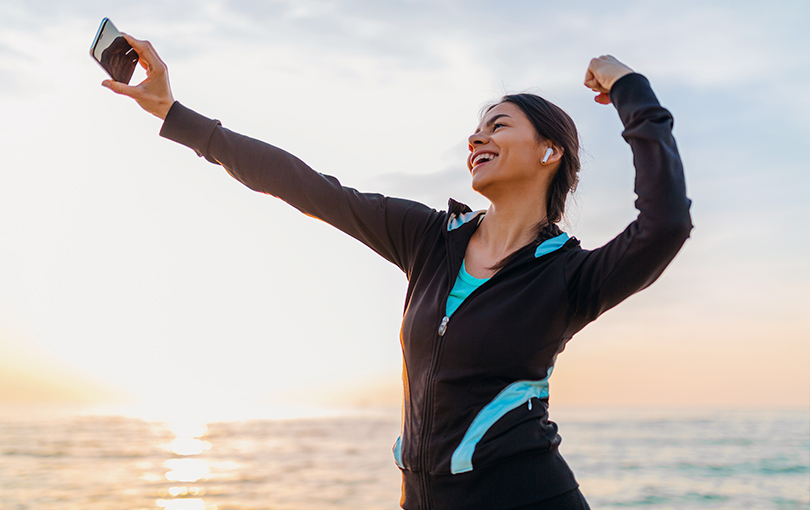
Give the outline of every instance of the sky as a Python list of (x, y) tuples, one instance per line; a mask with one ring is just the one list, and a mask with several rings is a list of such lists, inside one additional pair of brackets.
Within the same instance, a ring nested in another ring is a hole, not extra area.
[(559, 359), (550, 383), (552, 405), (679, 407), (807, 407), (810, 403), (809, 201), (810, 180), (806, 158), (810, 129), (810, 41), (807, 36), (810, 7), (805, 1), (755, 2), (630, 2), (283, 0), (276, 1), (130, 2), (6, 0), (0, 6), (0, 333), (0, 402), (103, 401), (120, 397), (180, 408), (241, 406), (257, 409), (282, 403), (399, 405), (401, 360), (398, 332), (407, 281), (400, 271), (352, 239), (272, 198), (252, 192), (189, 150), (159, 137), (160, 120), (99, 85), (106, 75), (89, 56), (90, 45), (103, 16), (136, 38), (150, 40), (168, 66), (175, 99), (230, 128), (281, 147), (351, 187), (419, 200), (443, 210), (449, 196), (482, 210), (488, 203), (470, 189), (465, 163), (467, 138), (476, 127), (480, 107), (508, 92), (533, 91), (562, 106), (577, 122), (584, 150), (581, 183), (562, 226), (587, 248), (599, 247), (635, 219), (632, 162), (615, 109), (596, 104), (582, 82), (590, 58), (610, 53), (649, 78), (661, 102), (673, 112), (695, 227), (682, 251), (656, 284), (622, 304), (576, 335)]

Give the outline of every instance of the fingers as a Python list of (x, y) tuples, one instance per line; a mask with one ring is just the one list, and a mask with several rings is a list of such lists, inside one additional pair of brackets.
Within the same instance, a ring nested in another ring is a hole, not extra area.
[(619, 77), (634, 71), (611, 55), (603, 55), (591, 60), (588, 68), (588, 72), (593, 74), (602, 85), (606, 85), (605, 81), (615, 80)]
[(602, 85), (597, 78), (592, 69), (593, 63), (593, 59), (586, 73), (584, 84), (586, 87), (598, 93), (594, 98), (597, 103), (605, 105), (610, 103), (609, 94), (609, 90)]
[(165, 64), (159, 56), (150, 42), (139, 40), (125, 33), (122, 34), (128, 42), (138, 54), (142, 65), (146, 69), (148, 75), (154, 71), (161, 72), (165, 72), (167, 68)]
[(590, 68), (586, 73), (585, 81), (584, 82), (585, 86), (597, 92), (607, 92), (607, 90), (603, 88), (595, 75)]
[(127, 96), (133, 99), (146, 111), (162, 119), (165, 118), (174, 101), (169, 82), (167, 66), (160, 58), (150, 42), (138, 40), (126, 34), (122, 34), (128, 43), (138, 54), (141, 65), (145, 68), (147, 76), (142, 82), (135, 86), (131, 86), (111, 80), (106, 80), (101, 84), (116, 93)]
[(595, 98), (596, 102), (603, 104), (610, 104), (609, 93), (612, 86), (616, 81), (625, 75), (634, 71), (611, 55), (603, 55), (591, 60), (587, 69), (584, 84), (592, 90), (599, 93)]

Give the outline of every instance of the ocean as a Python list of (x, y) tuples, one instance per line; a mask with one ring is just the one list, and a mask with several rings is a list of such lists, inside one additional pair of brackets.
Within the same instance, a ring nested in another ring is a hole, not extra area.
[[(400, 477), (390, 452), (399, 430), (398, 410), (332, 411), (305, 418), (165, 422), (160, 420), (113, 415), (0, 409), (0, 510), (165, 510), (278, 510), (341, 509), (370, 510), (399, 508)], [(783, 411), (637, 410), (551, 408), (552, 419), (558, 423), (563, 440), (560, 451), (571, 465), (592, 508), (677, 509), (755, 509), (810, 510), (810, 413), (806, 410)]]

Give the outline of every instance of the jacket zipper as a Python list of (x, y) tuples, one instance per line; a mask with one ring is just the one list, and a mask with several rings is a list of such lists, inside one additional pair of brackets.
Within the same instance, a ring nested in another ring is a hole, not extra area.
[[(419, 460), (424, 506), (426, 510), (431, 508), (428, 483), (428, 477), (429, 473), (428, 462), (429, 432), (431, 427), (433, 411), (432, 407), (434, 395), (434, 383), (438, 368), (439, 356), (450, 320), (450, 316), (446, 315), (446, 310), (448, 295), (442, 302), (440, 311), (442, 318), (437, 329), (437, 339), (433, 349), (425, 396), (425, 414), (423, 418), (422, 429), (420, 436), (420, 442), (421, 446)], [(500, 277), (523, 263), (517, 263), (504, 267), (486, 282), (474, 290), (459, 306), (454, 312), (454, 315), (459, 313), (471, 299), (491, 285), (492, 280)], [(452, 275), (452, 266), (450, 271), (453, 283), (457, 275)]]
[[(431, 506), (428, 483), (429, 470), (428, 463), (429, 432), (432, 424), (434, 383), (438, 367), (438, 361), (443, 341), (450, 319), (446, 312), (447, 301), (449, 297), (449, 290), (442, 302), (440, 312), (442, 318), (437, 331), (437, 339), (432, 353), (431, 364), (429, 370), (425, 398), (425, 416), (423, 416), (422, 429), (420, 436), (421, 447), (419, 457), (420, 477), (424, 506), (424, 510), (430, 510)], [(508, 269), (515, 268), (516, 264), (511, 264), (499, 271), (491, 278), (472, 292), (460, 305), (453, 314), (458, 313), (473, 296), (477, 294), (485, 287), (491, 285), (491, 280), (501, 275)], [(448, 256), (448, 269), (450, 280), (450, 291), (456, 278), (458, 271), (454, 274), (452, 265)]]
[(438, 333), (439, 337), (443, 337), (446, 331), (450, 318), (449, 316), (445, 315), (442, 319), (438, 329)]
[(442, 301), (439, 312), (443, 318), (438, 328), (436, 341), (433, 349), (426, 388), (424, 405), (425, 413), (423, 417), (420, 438), (421, 445), (419, 459), (424, 510), (429, 510), (432, 506), (430, 498), (428, 479), (429, 474), (428, 459), (429, 439), (433, 416), (433, 395), (435, 378), (438, 370), (438, 362), (445, 332), (450, 319), (446, 312), (447, 302), (455, 277), (452, 270), (451, 256), (448, 256), (447, 261), (449, 277), (449, 286), (448, 293)]
[[(447, 300), (450, 293), (442, 302), (442, 318), (437, 330), (437, 339), (432, 354), (431, 363), (428, 374), (428, 379), (425, 397), (425, 414), (423, 418), (422, 429), (420, 436), (420, 442), (422, 446), (420, 453), (421, 482), (423, 495), (424, 509), (429, 510), (432, 506), (430, 500), (428, 482), (429, 471), (428, 466), (428, 450), (433, 411), (432, 406), (434, 395), (434, 382), (438, 371), (439, 361), (439, 356), (450, 320), (450, 316), (446, 315)], [(478, 294), (484, 286), (489, 286), (491, 280), (498, 275), (494, 275), (492, 278), (474, 290), (459, 306), (453, 313), (458, 313), (474, 295)], [(453, 283), (456, 275), (452, 276)]]
[[(423, 506), (424, 510), (428, 510), (432, 507), (430, 499), (428, 481), (429, 472), (428, 463), (428, 454), (430, 431), (432, 420), (433, 411), (432, 407), (433, 399), (434, 383), (439, 364), (438, 361), (449, 317), (444, 315), (438, 330), (438, 336), (433, 349), (430, 368), (429, 368), (425, 399), (425, 415), (423, 416), (422, 429), (420, 436), (420, 442), (422, 447), (420, 453), (420, 463), (421, 481), (423, 496)], [(446, 309), (446, 298), (443, 303), (443, 308)]]

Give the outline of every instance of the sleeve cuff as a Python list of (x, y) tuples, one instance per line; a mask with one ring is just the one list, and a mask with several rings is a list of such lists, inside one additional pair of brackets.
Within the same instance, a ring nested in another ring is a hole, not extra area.
[(211, 160), (207, 155), (208, 144), (214, 131), (220, 124), (218, 120), (210, 119), (187, 108), (177, 101), (175, 101), (169, 111), (160, 130), (160, 136), (189, 147), (196, 152), (198, 156)]
[(611, 102), (618, 111), (623, 123), (627, 125), (630, 120), (632, 112), (642, 105), (653, 105), (660, 106), (656, 97), (647, 78), (640, 74), (636, 73), (631, 73), (624, 76), (615, 82), (611, 88), (610, 95)]

